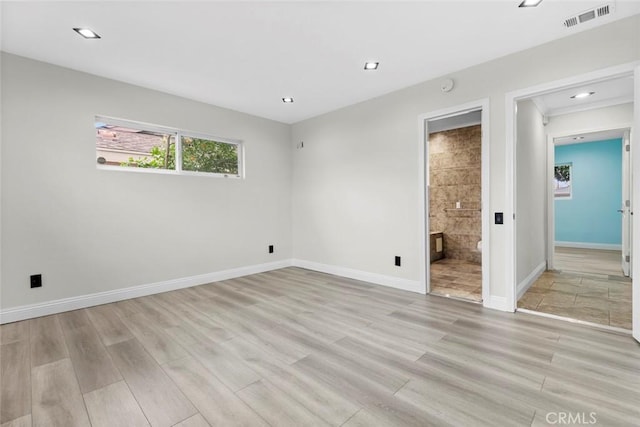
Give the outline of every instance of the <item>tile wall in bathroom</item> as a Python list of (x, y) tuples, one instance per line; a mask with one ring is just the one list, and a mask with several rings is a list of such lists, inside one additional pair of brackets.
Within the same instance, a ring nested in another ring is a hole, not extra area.
[[(430, 207), (430, 231), (442, 231), (444, 235), (444, 246), (445, 258), (458, 259), (477, 263), (481, 263), (481, 254), (477, 250), (477, 244), (481, 237), (481, 126), (477, 125), (430, 134), (429, 139)], [(461, 210), (455, 210), (458, 200), (460, 204)]]

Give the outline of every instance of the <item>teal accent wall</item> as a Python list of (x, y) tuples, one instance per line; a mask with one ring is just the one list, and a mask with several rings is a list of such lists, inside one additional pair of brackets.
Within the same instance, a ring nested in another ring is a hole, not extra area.
[(622, 139), (609, 140), (568, 145), (559, 145), (555, 147), (555, 164), (573, 163), (572, 183), (573, 189), (572, 198), (568, 200), (555, 200), (555, 241), (612, 244), (621, 244), (621, 214), (616, 211), (621, 208), (622, 198)]

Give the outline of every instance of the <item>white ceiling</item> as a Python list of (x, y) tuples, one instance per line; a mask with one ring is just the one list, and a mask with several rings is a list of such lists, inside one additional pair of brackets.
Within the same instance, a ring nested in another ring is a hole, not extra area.
[[(551, 116), (555, 116), (574, 112), (620, 104), (633, 102), (634, 86), (633, 75), (627, 76), (562, 90), (533, 98), (533, 100), (544, 115)], [(596, 92), (591, 97), (580, 99), (572, 99), (571, 96), (584, 92)]]
[[(2, 50), (12, 53), (287, 123), (292, 123), (502, 56), (635, 14), (640, 13), (640, 0), (618, 0), (613, 14), (570, 29), (564, 29), (563, 20), (571, 15), (614, 1), (546, 0), (537, 8), (517, 8), (521, 0), (467, 1), (440, 1), (402, 2), (327, 1), (253, 2), (98, 2), (94, 1), (74, 2), (2, 2)], [(80, 26), (90, 27), (103, 37), (99, 40), (84, 40), (71, 29)], [(379, 71), (363, 71), (366, 60), (380, 60)], [(282, 104), (281, 97), (294, 96), (294, 104)]]
[[(557, 145), (566, 145), (573, 144), (608, 140), (615, 139), (623, 139), (624, 134), (627, 129), (614, 129), (612, 130), (600, 131), (596, 132), (577, 134), (569, 136), (554, 138), (554, 143)], [(582, 139), (575, 139), (580, 138)]]

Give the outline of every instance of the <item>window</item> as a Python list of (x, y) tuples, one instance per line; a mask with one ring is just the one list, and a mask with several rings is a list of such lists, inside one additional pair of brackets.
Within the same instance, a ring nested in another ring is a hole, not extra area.
[(95, 118), (96, 139), (96, 155), (99, 168), (156, 172), (161, 171), (165, 173), (208, 175), (226, 177), (241, 177), (242, 173), (241, 164), (242, 146), (239, 141), (234, 141), (158, 126), (101, 117)]
[(213, 140), (194, 137), (193, 136), (182, 136), (182, 170), (186, 171), (203, 172), (221, 174), (238, 175), (239, 171), (238, 152), (238, 145), (221, 142)]
[(565, 163), (561, 164), (555, 165), (554, 170), (554, 182), (555, 186), (554, 191), (554, 195), (555, 199), (572, 199), (572, 163)]

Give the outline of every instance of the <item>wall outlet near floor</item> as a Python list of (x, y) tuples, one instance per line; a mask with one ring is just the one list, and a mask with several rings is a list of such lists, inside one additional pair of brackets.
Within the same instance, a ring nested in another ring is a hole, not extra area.
[(401, 257), (399, 256), (395, 256), (395, 266), (401, 266)]
[(268, 253), (274, 253), (274, 245), (269, 245), (268, 248)]
[(31, 275), (30, 278), (30, 286), (31, 288), (35, 288), (42, 287), (42, 276), (41, 274), (37, 274), (35, 275)]

